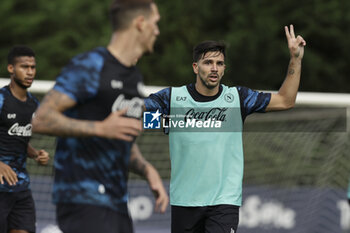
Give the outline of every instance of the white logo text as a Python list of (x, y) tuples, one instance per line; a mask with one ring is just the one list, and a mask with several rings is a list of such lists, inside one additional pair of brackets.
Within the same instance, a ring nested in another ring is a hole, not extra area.
[(32, 135), (32, 125), (30, 124), (25, 125), (27, 126), (19, 126), (19, 123), (15, 123), (15, 124), (11, 126), (12, 127), (8, 130), (8, 134), (12, 136), (24, 136), (28, 137)]

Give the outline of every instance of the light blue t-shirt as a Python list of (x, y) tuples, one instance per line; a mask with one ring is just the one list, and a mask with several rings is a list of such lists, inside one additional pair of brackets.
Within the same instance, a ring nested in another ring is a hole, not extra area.
[[(162, 114), (170, 116), (169, 125), (169, 132), (171, 163), (171, 176), (170, 199), (171, 205), (186, 206), (204, 206), (226, 204), (241, 205), (243, 170), (242, 127), (246, 116), (255, 112), (264, 112), (266, 107), (270, 103), (271, 94), (258, 92), (245, 87), (227, 87), (221, 84), (217, 96), (209, 97), (200, 95), (195, 89), (194, 83), (178, 88), (166, 88), (145, 99), (145, 106), (148, 111), (155, 111), (159, 110)], [(202, 130), (196, 129), (171, 128), (173, 115), (185, 115), (187, 119), (198, 118), (204, 119), (213, 118), (223, 121), (224, 129), (219, 130), (206, 129)]]
[[(207, 206), (223, 204), (241, 205), (243, 170), (243, 154), (242, 131), (243, 124), (240, 109), (240, 102), (237, 89), (224, 86), (221, 95), (215, 100), (208, 102), (198, 102), (194, 100), (188, 92), (186, 86), (178, 88), (172, 88), (170, 110), (170, 116), (183, 116), (189, 121), (194, 120), (203, 122), (207, 121), (207, 127), (202, 123), (193, 128), (193, 124), (180, 129), (176, 129), (170, 128), (169, 139), (171, 163), (171, 172), (170, 195), (171, 205), (182, 206)], [(216, 121), (220, 124), (215, 125)]]

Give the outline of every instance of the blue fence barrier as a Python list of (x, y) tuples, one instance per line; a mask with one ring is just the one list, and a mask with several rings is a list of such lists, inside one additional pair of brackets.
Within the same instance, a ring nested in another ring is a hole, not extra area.
[[(243, 194), (243, 204), (240, 210), (240, 216), (239, 233), (337, 233), (343, 233), (350, 231), (350, 210), (346, 197), (346, 191), (340, 189), (322, 188), (279, 188), (260, 186), (245, 186)], [(168, 209), (165, 214), (154, 213), (154, 199), (150, 191), (146, 182), (140, 181), (129, 181), (129, 209), (134, 222), (135, 229), (135, 233), (170, 233), (170, 209)], [(55, 223), (55, 208), (51, 201), (52, 177), (33, 176), (31, 187), (36, 204), (37, 216), (37, 233), (60, 233)], [(166, 186), (168, 189), (168, 182)]]

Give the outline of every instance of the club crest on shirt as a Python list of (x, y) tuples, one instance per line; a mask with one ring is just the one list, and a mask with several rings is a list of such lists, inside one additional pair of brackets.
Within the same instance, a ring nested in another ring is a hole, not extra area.
[(224, 95), (224, 98), (226, 102), (231, 103), (234, 101), (234, 96), (230, 93), (228, 93)]
[(32, 134), (32, 125), (30, 124), (25, 125), (27, 126), (20, 126), (19, 123), (16, 123), (12, 125), (8, 131), (8, 134), (12, 136), (19, 136), (30, 137)]

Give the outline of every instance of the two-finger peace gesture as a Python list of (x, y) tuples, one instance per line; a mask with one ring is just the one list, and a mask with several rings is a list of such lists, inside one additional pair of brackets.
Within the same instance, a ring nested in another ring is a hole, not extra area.
[(288, 26), (285, 26), (285, 32), (288, 43), (288, 49), (289, 47), (291, 57), (302, 59), (304, 54), (304, 46), (306, 45), (306, 41), (299, 35), (296, 37), (294, 31), (294, 26), (292, 25), (290, 25), (289, 29)]

